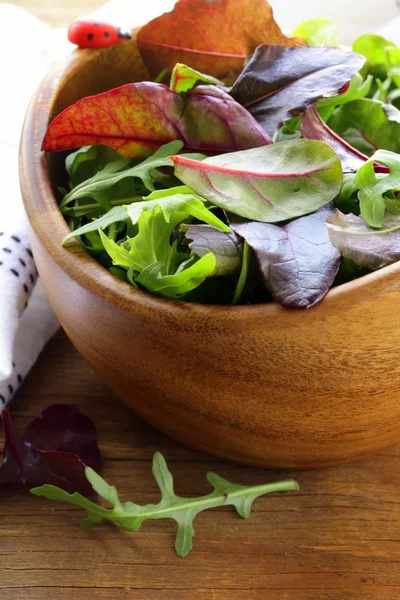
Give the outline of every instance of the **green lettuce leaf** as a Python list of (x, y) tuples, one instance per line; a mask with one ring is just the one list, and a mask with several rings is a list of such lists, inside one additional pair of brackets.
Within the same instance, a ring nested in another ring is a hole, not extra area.
[(336, 109), (329, 121), (329, 126), (350, 144), (366, 155), (370, 156), (378, 149), (385, 149), (394, 152), (400, 152), (400, 124), (392, 121), (389, 121), (382, 108), (382, 103), (376, 100), (365, 98), (351, 102)]
[(343, 93), (330, 97), (322, 98), (317, 104), (318, 111), (321, 117), (324, 121), (328, 121), (335, 109), (337, 107), (359, 99), (365, 98), (369, 93), (373, 79), (372, 75), (368, 75), (365, 79), (360, 73), (356, 73), (352, 78), (347, 89)]
[[(116, 267), (122, 267), (130, 273), (133, 281), (150, 291), (169, 298), (180, 298), (197, 287), (208, 277), (214, 273), (216, 266), (216, 259), (211, 252), (199, 258), (179, 251), (177, 239), (171, 245), (171, 237), (175, 228), (189, 217), (198, 215), (199, 203), (205, 211), (209, 212), (200, 201), (194, 198), (190, 200), (183, 198), (180, 204), (180, 211), (177, 204), (173, 211), (165, 210), (159, 204), (153, 206), (151, 210), (143, 210), (137, 220), (138, 226), (138, 234), (133, 238), (128, 237), (124, 243), (118, 243), (111, 239), (103, 232), (99, 231), (104, 247)], [(220, 222), (225, 230), (229, 228)]]
[(304, 21), (293, 31), (292, 36), (300, 36), (306, 39), (310, 46), (331, 46), (333, 47), (338, 46), (338, 33), (336, 25), (332, 22), (325, 19), (317, 18)]
[(392, 42), (376, 34), (365, 34), (356, 39), (352, 46), (353, 51), (362, 55), (366, 58), (366, 62), (363, 67), (361, 72), (365, 75), (369, 73), (382, 80), (386, 78), (390, 64), (388, 60), (388, 51), (392, 49), (396, 49), (396, 45)]

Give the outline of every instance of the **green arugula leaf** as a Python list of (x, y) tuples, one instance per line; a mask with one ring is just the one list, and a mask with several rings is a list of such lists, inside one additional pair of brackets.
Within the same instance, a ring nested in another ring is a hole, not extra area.
[(140, 216), (144, 210), (153, 212), (158, 205), (162, 210), (168, 223), (170, 219), (176, 212), (184, 212), (198, 219), (223, 231), (229, 232), (230, 228), (217, 217), (208, 209), (204, 205), (204, 199), (186, 186), (180, 186), (167, 190), (162, 190), (156, 191), (149, 195), (141, 202), (134, 203), (125, 207), (133, 224), (137, 223)]
[(336, 109), (329, 121), (329, 127), (331, 128), (351, 145), (370, 157), (377, 149), (384, 149), (396, 152), (400, 152), (400, 124), (389, 120), (382, 109), (382, 103), (376, 100), (365, 98), (351, 102)]
[(115, 223), (129, 221), (129, 216), (126, 210), (123, 206), (116, 206), (100, 217), (76, 229), (65, 236), (62, 243), (64, 245), (74, 237), (78, 238), (83, 235), (86, 235), (92, 232), (96, 232), (101, 229), (103, 229)]
[[(400, 188), (400, 155), (386, 150), (378, 150), (357, 172), (354, 182), (359, 190), (358, 195), (360, 203), (360, 211), (361, 215), (370, 226), (376, 228), (381, 228), (388, 202), (391, 209), (396, 206), (396, 202), (392, 194)], [(390, 170), (388, 174), (380, 174), (375, 172), (374, 163), (378, 163), (387, 166)], [(400, 202), (397, 202), (399, 211), (400, 209)]]
[(71, 188), (73, 188), (90, 178), (106, 167), (108, 163), (117, 161), (123, 158), (118, 152), (106, 146), (98, 145), (100, 146), (85, 146), (80, 148), (76, 151), (68, 155), (65, 163), (70, 179)]
[(199, 82), (215, 85), (224, 85), (223, 82), (211, 76), (199, 72), (181, 63), (177, 63), (173, 69), (170, 84), (170, 89), (178, 93), (182, 93), (187, 92), (193, 88)]
[(254, 486), (245, 486), (232, 483), (214, 473), (207, 473), (207, 479), (214, 489), (210, 494), (195, 498), (185, 498), (175, 494), (172, 476), (162, 455), (158, 452), (154, 455), (152, 471), (161, 492), (161, 501), (157, 504), (150, 504), (143, 506), (130, 502), (121, 502), (115, 487), (110, 485), (91, 468), (86, 467), (85, 474), (95, 491), (112, 505), (112, 509), (104, 508), (88, 500), (79, 493), (70, 494), (55, 486), (47, 485), (31, 489), (31, 494), (81, 507), (88, 513), (82, 524), (83, 528), (106, 520), (126, 531), (137, 532), (145, 520), (160, 519), (174, 519), (178, 525), (175, 547), (178, 556), (184, 557), (191, 551), (194, 532), (193, 521), (201, 511), (222, 506), (233, 506), (240, 517), (249, 518), (254, 500), (263, 495), (275, 492), (300, 490), (297, 482), (290, 479), (272, 483)]
[(126, 178), (137, 178), (141, 180), (146, 188), (151, 192), (155, 189), (151, 174), (152, 170), (162, 167), (173, 166), (169, 158), (172, 155), (176, 154), (183, 146), (183, 142), (179, 141), (174, 141), (161, 147), (150, 157), (138, 164), (131, 166), (131, 162), (128, 158), (109, 163), (100, 171), (87, 180), (78, 185), (65, 196), (59, 206), (62, 211), (73, 202), (81, 198), (93, 198), (106, 210), (110, 209), (111, 205), (108, 193), (110, 189), (122, 180)]
[(368, 75), (365, 80), (360, 73), (356, 73), (350, 81), (349, 86), (345, 92), (332, 97), (322, 98), (317, 104), (318, 111), (321, 117), (324, 121), (328, 121), (337, 106), (346, 104), (355, 100), (365, 98), (369, 93), (373, 79), (373, 75)]
[(336, 25), (332, 22), (325, 19), (317, 18), (304, 21), (293, 31), (292, 36), (300, 36), (306, 39), (310, 46), (331, 46), (333, 47), (338, 46), (338, 33)]

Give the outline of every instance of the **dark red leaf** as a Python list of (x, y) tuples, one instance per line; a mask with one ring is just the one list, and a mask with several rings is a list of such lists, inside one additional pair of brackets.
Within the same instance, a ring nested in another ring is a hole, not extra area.
[(90, 418), (79, 412), (79, 407), (72, 405), (55, 404), (47, 408), (32, 422), (21, 436), (17, 433), (8, 410), (4, 409), (2, 415), (5, 438), (2, 462), (0, 466), (0, 490), (14, 490), (46, 484), (56, 485), (71, 493), (78, 491), (84, 494), (92, 494), (92, 489), (85, 476), (85, 466), (89, 466), (99, 472), (101, 464), (100, 454), (97, 443), (95, 426)]
[[(305, 109), (301, 119), (301, 131), (303, 138), (321, 141), (329, 145), (336, 153), (341, 161), (344, 173), (355, 172), (367, 161), (369, 157), (362, 153), (347, 142), (337, 134), (323, 121), (319, 115), (315, 105)], [(388, 167), (381, 165), (375, 164), (375, 171), (384, 173), (389, 171)]]
[(230, 73), (240, 71), (247, 56), (252, 53), (259, 44), (266, 43), (287, 46), (295, 46), (306, 44), (306, 40), (300, 37), (290, 38), (285, 36), (273, 18), (272, 8), (266, 0), (179, 0), (171, 12), (165, 13), (151, 21), (140, 30), (137, 36), (137, 45), (150, 72), (154, 77), (164, 69), (171, 71), (176, 63), (183, 63), (197, 70), (222, 79)]

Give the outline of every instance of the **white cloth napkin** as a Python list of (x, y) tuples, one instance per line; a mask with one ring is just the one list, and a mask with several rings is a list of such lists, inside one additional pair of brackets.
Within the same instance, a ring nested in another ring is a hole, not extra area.
[[(1, 83), (0, 106), (0, 268), (0, 410), (11, 398), (48, 340), (58, 328), (58, 322), (37, 279), (37, 275), (27, 235), (27, 222), (20, 195), (18, 175), (18, 145), (23, 119), (29, 100), (40, 80), (53, 62), (72, 48), (67, 41), (65, 30), (52, 29), (31, 15), (13, 5), (0, 3), (0, 79)], [(149, 0), (144, 3), (111, 0), (91, 16), (126, 27), (139, 25), (172, 8), (175, 0)], [(292, 28), (291, 20), (296, 17), (294, 24), (310, 16), (334, 16), (320, 13), (318, 0), (303, 0), (301, 6), (293, 0), (272, 0), (278, 20), (284, 28)], [(354, 0), (352, 7), (359, 6), (364, 31), (375, 30), (378, 25), (376, 12), (371, 9), (369, 18), (365, 5), (365, 0)], [(380, 34), (400, 44), (400, 17), (379, 30)], [(396, 10), (394, 0), (382, 0), (387, 11), (380, 5), (379, 18), (391, 18)], [(339, 29), (343, 31), (343, 41), (347, 41), (354, 28), (338, 22)]]

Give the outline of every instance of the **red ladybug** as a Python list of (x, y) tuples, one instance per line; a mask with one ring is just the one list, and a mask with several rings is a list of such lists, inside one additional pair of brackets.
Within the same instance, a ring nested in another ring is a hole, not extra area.
[(130, 32), (107, 23), (95, 21), (89, 21), (77, 20), (70, 25), (68, 31), (68, 40), (81, 48), (99, 48), (106, 47), (125, 42), (133, 38)]

